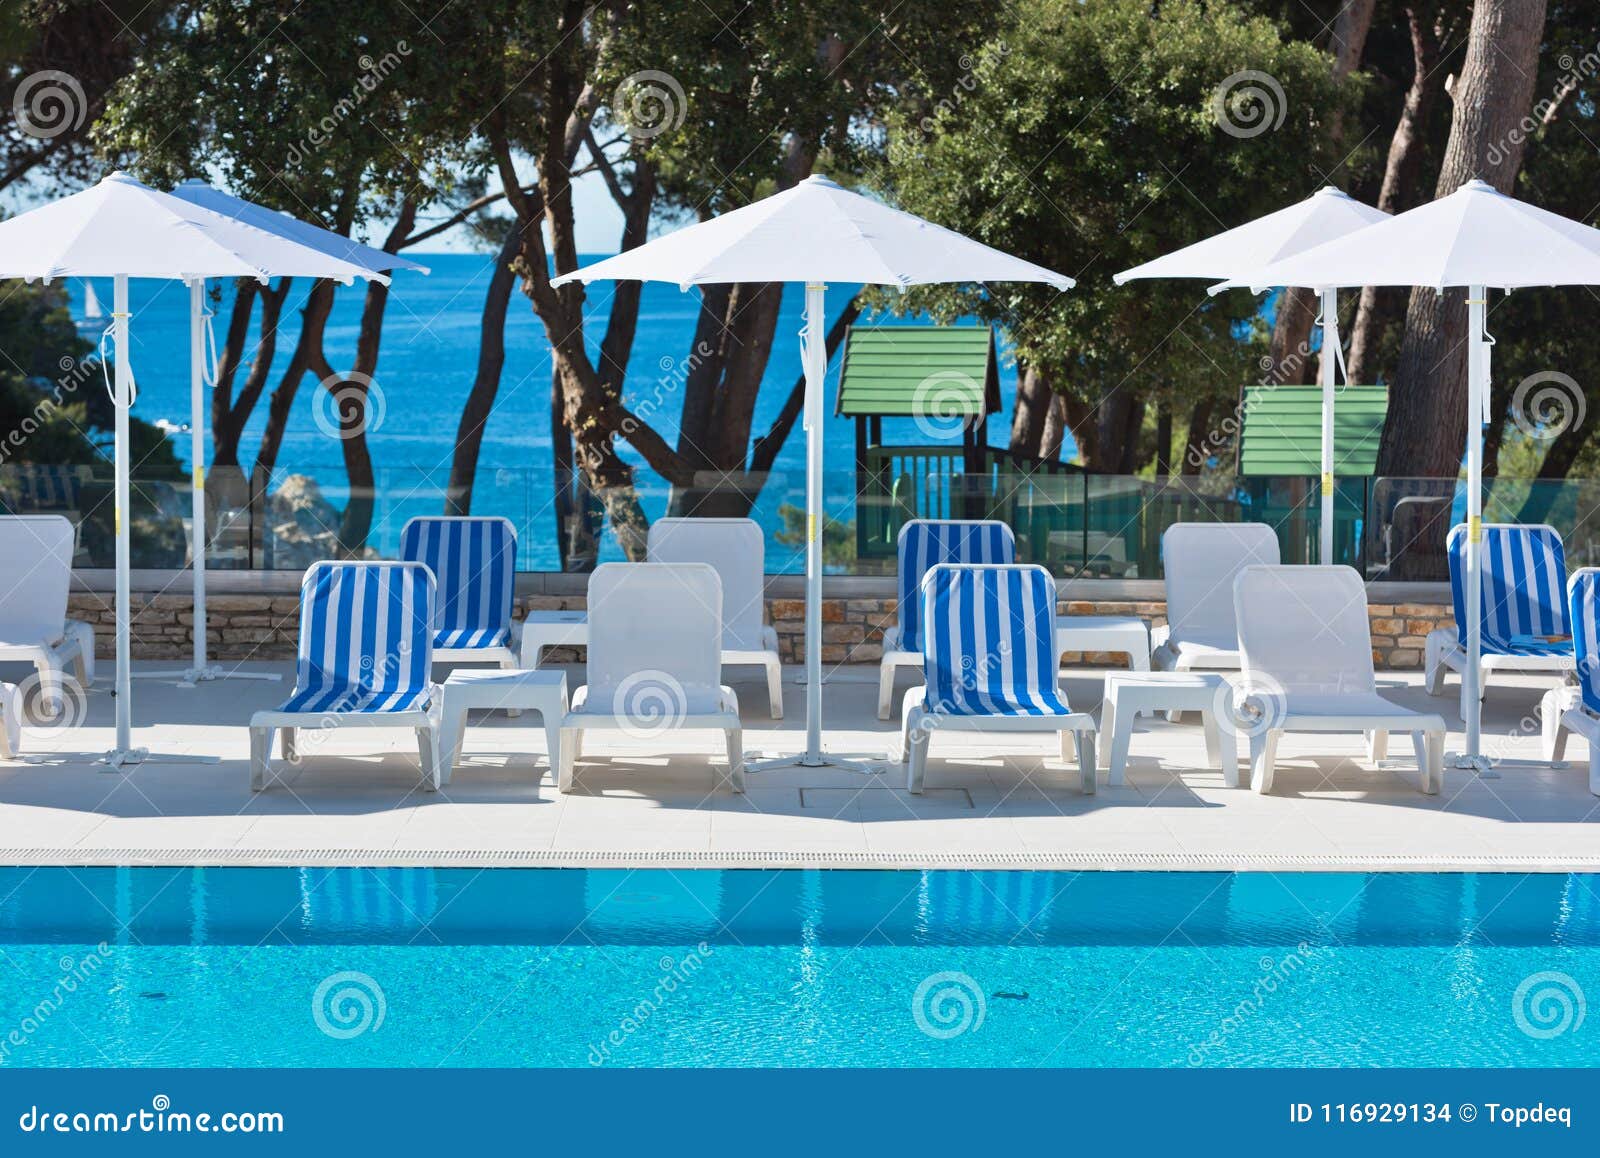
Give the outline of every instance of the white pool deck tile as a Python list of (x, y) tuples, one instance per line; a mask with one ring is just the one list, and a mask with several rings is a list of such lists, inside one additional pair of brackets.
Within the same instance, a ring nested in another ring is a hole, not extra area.
[[(1372, 869), (1600, 870), (1600, 800), (1587, 791), (1586, 745), (1574, 738), (1564, 769), (1540, 765), (1535, 709), (1544, 682), (1498, 678), (1485, 707), (1485, 749), (1513, 759), (1491, 780), (1451, 769), (1438, 797), (1420, 795), (1408, 742), (1395, 741), (1390, 765), (1371, 768), (1360, 736), (1286, 738), (1273, 796), (1225, 787), (1219, 770), (1206, 767), (1202, 733), (1195, 722), (1139, 721), (1124, 785), (1081, 794), (1076, 766), (1059, 760), (1053, 737), (935, 735), (924, 796), (905, 792), (903, 767), (892, 760), (899, 724), (876, 721), (871, 672), (852, 669), (832, 674), (824, 691), (826, 747), (836, 753), (874, 759), (879, 772), (790, 767), (750, 773), (748, 793), (733, 796), (721, 782), (720, 737), (714, 734), (590, 737), (572, 794), (556, 793), (538, 716), (475, 715), (453, 781), (438, 793), (424, 791), (411, 733), (363, 729), (302, 736), (303, 760), (263, 794), (249, 792), (247, 719), (285, 696), (288, 684), (225, 680), (190, 689), (152, 679), (134, 683), (135, 742), (158, 754), (219, 757), (218, 763), (150, 762), (116, 773), (94, 759), (113, 743), (112, 704), (103, 682), (70, 728), (26, 728), (23, 760), (0, 764), (0, 863), (278, 863), (896, 867)], [(804, 744), (803, 690), (789, 670), (785, 721), (771, 722), (758, 685), (736, 684), (747, 705), (745, 747), (751, 755), (796, 751)], [(1392, 699), (1455, 719), (1455, 697), (1426, 697), (1417, 675), (1386, 678)], [(1074, 706), (1098, 711), (1102, 672), (1070, 668), (1065, 681)], [(288, 663), (248, 666), (291, 675)]]

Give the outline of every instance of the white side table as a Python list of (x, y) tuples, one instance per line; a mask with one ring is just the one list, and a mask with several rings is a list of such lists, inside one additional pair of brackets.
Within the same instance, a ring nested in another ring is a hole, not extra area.
[(1219, 712), (1226, 711), (1232, 693), (1227, 679), (1214, 672), (1167, 672), (1113, 673), (1106, 675), (1100, 729), (1102, 750), (1107, 752), (1108, 785), (1125, 784), (1125, 770), (1135, 717), (1141, 713), (1171, 710), (1200, 712), (1204, 728), (1209, 764), (1220, 767), (1227, 787), (1240, 786), (1237, 735), (1230, 719), (1219, 719)]
[(588, 642), (588, 624), (586, 611), (534, 611), (528, 613), (521, 627), (519, 659), (525, 670), (537, 669), (543, 649), (547, 647), (570, 646), (586, 646)]
[(1058, 616), (1056, 623), (1056, 642), (1058, 652), (1098, 652), (1128, 655), (1132, 671), (1145, 672), (1150, 671), (1150, 648), (1148, 627), (1142, 618), (1134, 617), (1108, 616)]
[(546, 736), (550, 768), (559, 768), (561, 722), (569, 707), (565, 673), (558, 671), (513, 671), (490, 669), (461, 669), (451, 673), (443, 685), (440, 745), (443, 784), (449, 783), (463, 741), (468, 711), (474, 709), (515, 708), (540, 712)]

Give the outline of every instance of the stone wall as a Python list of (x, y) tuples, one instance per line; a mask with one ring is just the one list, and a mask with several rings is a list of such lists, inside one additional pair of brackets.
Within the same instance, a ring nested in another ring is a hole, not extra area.
[[(244, 594), (212, 594), (207, 599), (209, 652), (220, 661), (293, 658), (298, 634), (298, 596), (287, 592)], [(896, 622), (894, 598), (826, 597), (823, 606), (823, 660), (827, 663), (875, 663), (880, 657), (884, 629)], [(1374, 659), (1379, 669), (1417, 669), (1422, 663), (1425, 636), (1432, 628), (1453, 626), (1452, 608), (1436, 603), (1369, 603)], [(194, 615), (187, 591), (170, 589), (165, 593), (134, 592), (133, 654), (136, 659), (183, 659), (191, 656)], [(1057, 606), (1063, 614), (1138, 616), (1154, 627), (1165, 622), (1164, 601), (1065, 599)], [(69, 615), (95, 624), (98, 654), (112, 656), (114, 620), (110, 592), (78, 591), (70, 599)], [(803, 599), (770, 598), (769, 619), (776, 627), (785, 663), (803, 660)], [(586, 605), (583, 595), (519, 594), (515, 601), (518, 619), (529, 609), (581, 609)], [(1113, 667), (1126, 662), (1122, 656), (1068, 653), (1063, 661)], [(576, 650), (546, 652), (550, 662), (572, 662), (581, 657)]]

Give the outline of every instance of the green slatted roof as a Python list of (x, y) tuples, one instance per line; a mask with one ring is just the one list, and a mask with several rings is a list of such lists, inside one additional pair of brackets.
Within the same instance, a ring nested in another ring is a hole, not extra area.
[(929, 412), (930, 407), (944, 417), (980, 417), (1000, 409), (998, 377), (992, 333), (987, 327), (969, 326), (897, 326), (851, 327), (847, 335), (835, 413), (846, 416), (906, 417)]
[[(1321, 472), (1321, 389), (1316, 385), (1245, 386), (1242, 429), (1239, 438), (1239, 473), (1243, 475), (1319, 476)], [(1334, 473), (1340, 477), (1373, 474), (1387, 408), (1387, 389), (1381, 386), (1344, 386), (1335, 391)]]

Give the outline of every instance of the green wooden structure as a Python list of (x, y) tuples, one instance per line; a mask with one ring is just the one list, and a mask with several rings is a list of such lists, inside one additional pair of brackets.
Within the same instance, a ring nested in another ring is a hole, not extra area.
[[(835, 413), (855, 420), (858, 555), (892, 553), (895, 533), (906, 516), (972, 517), (989, 465), (987, 421), (1001, 406), (995, 339), (990, 328), (974, 326), (896, 325), (851, 327), (846, 336)], [(882, 425), (885, 418), (913, 418), (928, 445), (896, 447), (884, 446)], [(959, 449), (951, 443), (959, 433)]]
[[(1242, 426), (1238, 439), (1239, 452), (1238, 473), (1244, 476), (1321, 476), (1321, 387), (1308, 385), (1245, 386), (1241, 406)], [(1373, 474), (1386, 416), (1388, 391), (1383, 386), (1346, 386), (1335, 390), (1334, 472), (1337, 477)]]

